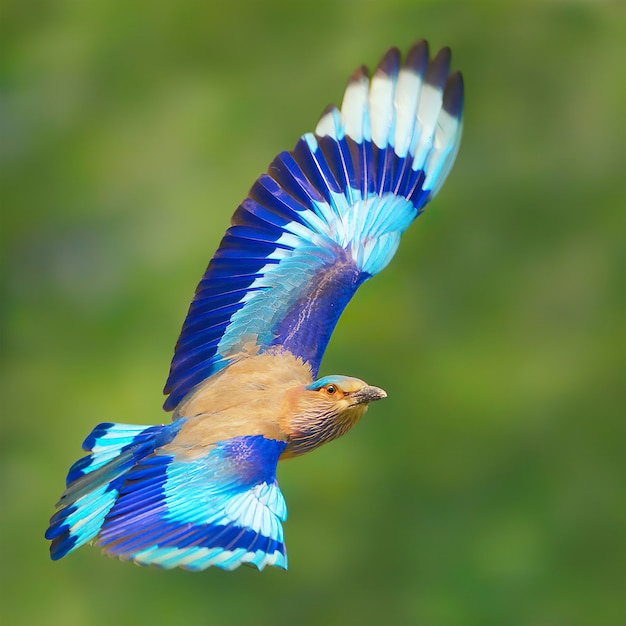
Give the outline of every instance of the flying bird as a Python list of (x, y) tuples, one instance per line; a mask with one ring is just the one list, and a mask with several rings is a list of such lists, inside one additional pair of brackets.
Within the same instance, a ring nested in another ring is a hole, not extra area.
[(293, 150), (280, 153), (255, 183), (232, 217), (231, 223), (198, 286), (177, 342), (165, 390), (165, 411), (173, 411), (171, 423), (153, 426), (106, 423), (96, 426), (82, 446), (89, 453), (70, 467), (64, 492), (46, 533), (52, 559), (59, 559), (92, 540), (107, 554), (140, 564), (197, 571), (214, 566), (230, 571), (242, 564), (288, 568), (283, 529), (288, 510), (276, 479), (277, 461), (304, 454), (346, 433), (363, 416), (370, 402), (386, 397), (386, 392), (357, 378), (338, 375), (317, 377), (322, 357), (338, 318), (360, 285), (383, 269), (395, 254), (402, 234), (440, 188), (452, 167), (462, 135), (463, 83), (460, 72), (450, 73), (450, 50), (444, 47), (431, 60), (426, 41), (419, 41), (402, 57), (395, 47), (384, 55), (371, 78), (363, 66), (350, 77), (340, 108), (329, 106), (312, 132), (302, 136)]

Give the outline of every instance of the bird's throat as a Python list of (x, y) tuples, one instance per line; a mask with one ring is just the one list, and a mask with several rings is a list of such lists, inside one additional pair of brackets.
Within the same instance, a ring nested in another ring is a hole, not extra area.
[(350, 408), (336, 415), (320, 415), (302, 414), (293, 416), (289, 422), (288, 437), (288, 444), (280, 458), (290, 458), (307, 453), (347, 433), (360, 419), (367, 409), (367, 405), (359, 405)]

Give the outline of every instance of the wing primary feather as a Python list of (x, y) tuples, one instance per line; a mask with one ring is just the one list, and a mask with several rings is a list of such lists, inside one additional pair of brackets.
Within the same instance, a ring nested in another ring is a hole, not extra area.
[(344, 122), (344, 126), (345, 134), (353, 138), (356, 142), (360, 143), (370, 139), (369, 119), (367, 112), (367, 105), (369, 85), (368, 70), (366, 66), (360, 66), (353, 74), (348, 83), (341, 106), (341, 115)]
[(335, 105), (328, 105), (322, 114), (315, 129), (315, 135), (322, 136), (328, 135), (332, 137), (336, 140), (341, 138), (341, 130), (340, 113)]
[(341, 150), (340, 145), (337, 141), (327, 136), (316, 136), (317, 145), (323, 156), (322, 160), (327, 164), (337, 184), (337, 191), (343, 194), (347, 194), (350, 187), (348, 168)]
[(400, 64), (400, 51), (396, 48), (391, 48), (383, 57), (375, 71), (369, 86), (368, 103), (370, 114), (372, 142), (379, 148), (383, 149), (388, 145), (391, 138), (393, 144), (394, 116), (394, 98)]
[(450, 73), (450, 50), (444, 47), (429, 61), (428, 43), (420, 41), (411, 47), (403, 62), (397, 48), (388, 49), (370, 79), (366, 67), (360, 67), (350, 76), (340, 108), (328, 106), (312, 134), (303, 135), (291, 152), (281, 152), (256, 182), (233, 216), (231, 225), (200, 283), (179, 340), (166, 386), (166, 408), (173, 409), (194, 385), (226, 366), (231, 355), (241, 350), (243, 337), (256, 337), (259, 352), (279, 346), (304, 360), (317, 373), (326, 344), (343, 308), (363, 281), (382, 270), (395, 254), (402, 233), (441, 187), (454, 161), (461, 135), (463, 106), (463, 82), (459, 73)]

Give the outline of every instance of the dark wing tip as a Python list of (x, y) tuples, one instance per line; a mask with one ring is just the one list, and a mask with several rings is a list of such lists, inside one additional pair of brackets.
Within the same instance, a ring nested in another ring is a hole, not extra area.
[(331, 113), (337, 109), (336, 105), (332, 104), (328, 104), (325, 108), (320, 116), (320, 119)]
[(429, 54), (429, 46), (426, 40), (422, 39), (412, 45), (407, 54), (404, 64), (405, 68), (412, 70), (416, 74), (420, 75), (423, 74), (428, 64)]
[(369, 70), (365, 65), (361, 65), (353, 72), (349, 79), (348, 84), (350, 85), (354, 83), (359, 83), (365, 80), (369, 82)]
[(437, 53), (430, 63), (427, 70), (425, 78), (425, 82), (438, 89), (443, 90), (447, 80), (450, 68), (451, 56), (451, 52), (449, 47), (444, 47)]
[(381, 59), (376, 69), (377, 74), (381, 73), (387, 76), (392, 76), (397, 75), (400, 66), (401, 54), (397, 47), (391, 47), (384, 55)]
[(443, 109), (452, 116), (460, 119), (462, 115), (464, 103), (464, 84), (461, 72), (457, 71), (449, 76), (446, 84), (443, 99)]

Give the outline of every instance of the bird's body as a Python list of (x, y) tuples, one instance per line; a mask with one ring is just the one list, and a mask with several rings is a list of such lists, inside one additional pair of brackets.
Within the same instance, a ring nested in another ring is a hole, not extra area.
[[(367, 404), (361, 403), (342, 411), (337, 411), (338, 398), (330, 395), (326, 412), (320, 404), (320, 390), (305, 389), (313, 383), (310, 367), (287, 351), (276, 350), (252, 355), (243, 354), (237, 357), (231, 365), (203, 383), (175, 410), (174, 419), (186, 418), (175, 440), (167, 446), (168, 450), (187, 450), (189, 455), (216, 442), (240, 436), (255, 435), (287, 443), (280, 459), (290, 458), (311, 450), (343, 434), (358, 421), (367, 408)], [(364, 388), (372, 389), (359, 379), (344, 377), (331, 377), (343, 392), (354, 393)]]
[(280, 354), (267, 353), (240, 356), (228, 367), (222, 370), (202, 384), (175, 411), (174, 418), (187, 417), (187, 422), (181, 430), (180, 437), (192, 441), (218, 441), (241, 435), (259, 435), (287, 442), (289, 427), (287, 421), (293, 401), (294, 391), (312, 383), (311, 369), (288, 352)]
[(141, 564), (202, 570), (212, 565), (231, 570), (246, 562), (261, 569), (270, 564), (287, 568), (282, 523), (286, 518), (286, 504), (276, 481), (277, 461), (304, 454), (346, 433), (364, 415), (369, 402), (386, 397), (385, 392), (356, 378), (335, 375), (316, 378), (324, 350), (342, 311), (360, 285), (385, 267), (395, 253), (401, 235), (442, 184), (453, 163), (460, 139), (463, 93), (461, 74), (449, 74), (450, 52), (445, 48), (431, 61), (425, 41), (410, 49), (403, 65), (396, 49), (388, 51), (370, 81), (362, 67), (348, 83), (341, 110), (331, 107), (323, 114), (314, 134), (304, 135), (292, 152), (282, 152), (256, 182), (236, 213), (196, 292), (178, 341), (166, 387), (165, 409), (173, 411), (171, 423), (156, 427), (106, 423), (96, 427), (82, 445), (89, 454), (70, 467), (66, 488), (48, 528), (52, 558), (58, 559), (93, 539), (109, 554)]

